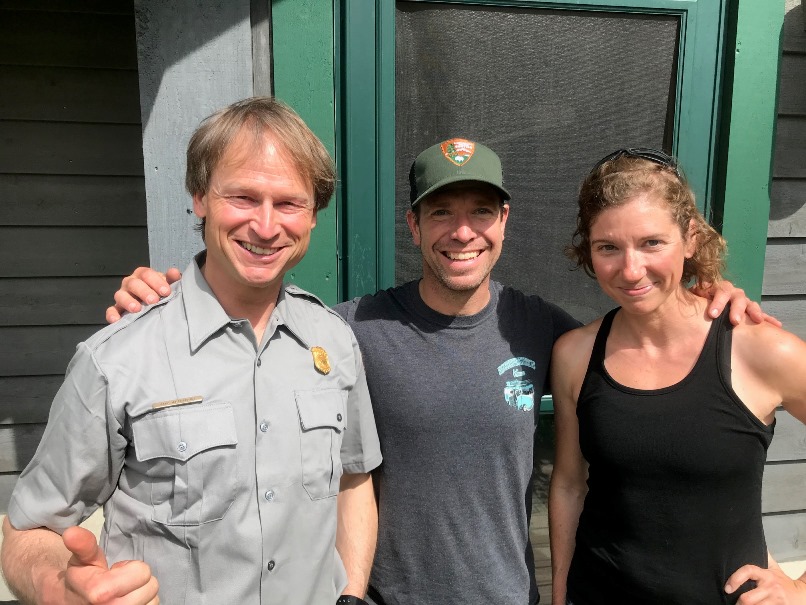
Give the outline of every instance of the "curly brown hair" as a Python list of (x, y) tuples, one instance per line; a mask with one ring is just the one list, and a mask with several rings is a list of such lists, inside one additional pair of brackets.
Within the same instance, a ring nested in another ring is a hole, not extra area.
[(693, 279), (700, 286), (716, 283), (722, 279), (726, 249), (725, 240), (705, 219), (696, 207), (694, 194), (678, 166), (666, 165), (624, 153), (596, 166), (583, 181), (578, 198), (578, 211), (576, 227), (571, 244), (565, 250), (568, 257), (590, 276), (595, 277), (591, 256), (590, 231), (595, 220), (602, 212), (610, 208), (617, 207), (642, 194), (651, 193), (665, 201), (684, 238), (689, 238), (689, 226), (693, 220), (696, 249), (692, 258), (685, 260), (681, 282), (687, 284)]

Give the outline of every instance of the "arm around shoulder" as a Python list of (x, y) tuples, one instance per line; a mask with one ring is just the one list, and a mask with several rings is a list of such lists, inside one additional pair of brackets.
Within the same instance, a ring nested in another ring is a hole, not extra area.
[(555, 461), (551, 479), (549, 498), (549, 524), (552, 567), (552, 602), (556, 605), (565, 605), (567, 577), (574, 551), (576, 531), (587, 491), (587, 464), (582, 455), (579, 443), (579, 429), (576, 414), (577, 399), (592, 347), (591, 328), (585, 327), (567, 333), (556, 342), (552, 355), (551, 380), (555, 414)]

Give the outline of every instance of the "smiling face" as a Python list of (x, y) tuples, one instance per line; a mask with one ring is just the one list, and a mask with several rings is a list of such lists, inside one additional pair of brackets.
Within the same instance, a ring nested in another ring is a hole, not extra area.
[(194, 210), (197, 216), (205, 219), (205, 240), (207, 251), (204, 276), (226, 310), (228, 301), (239, 300), (275, 302), (285, 273), (301, 260), (308, 248), (311, 230), (316, 224), (312, 184), (304, 181), (282, 147), (276, 144), (273, 136), (266, 134), (257, 142), (251, 133), (243, 129), (228, 147), (211, 174), (207, 191), (194, 195)]
[[(684, 236), (665, 202), (651, 193), (644, 193), (630, 199), (624, 203), (600, 212), (590, 227), (590, 241), (591, 259), (596, 278), (604, 292), (626, 310), (644, 313), (657, 311), (682, 288), (683, 265), (686, 258), (691, 258), (695, 250), (695, 238), (688, 233)], [(690, 224), (689, 233), (694, 229)]]
[[(415, 243), (420, 249), (423, 259), (423, 286), (436, 297), (442, 296), (449, 298), (459, 293), (471, 295), (482, 290), (488, 295), (487, 289), (490, 273), (501, 253), (509, 207), (501, 204), (500, 194), (491, 186), (475, 183), (461, 183), (440, 190), (419, 202), (419, 218), (410, 210), (406, 217)], [(425, 300), (428, 305), (439, 310), (439, 306)]]

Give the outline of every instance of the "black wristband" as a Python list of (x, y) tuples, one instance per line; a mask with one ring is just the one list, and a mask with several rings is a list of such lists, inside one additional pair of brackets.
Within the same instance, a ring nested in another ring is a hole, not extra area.
[(350, 595), (341, 595), (336, 602), (336, 605), (368, 605), (366, 601), (358, 597)]

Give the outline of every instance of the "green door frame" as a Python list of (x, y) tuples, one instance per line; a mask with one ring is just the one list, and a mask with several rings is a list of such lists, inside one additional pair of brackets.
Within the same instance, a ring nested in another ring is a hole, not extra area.
[(770, 204), (770, 184), (772, 172), (781, 48), (781, 36), (785, 14), (785, 0), (744, 0), (732, 2), (727, 17), (727, 44), (722, 116), (714, 210), (714, 220), (729, 244), (727, 277), (746, 290), (751, 299), (761, 301)]
[[(335, 51), (336, 45), (334, 0), (271, 0), (273, 81), (274, 95), (295, 109), (324, 144), (332, 156), (336, 157), (335, 79)], [(341, 300), (341, 260), (339, 254), (339, 225), (343, 196), (337, 186), (337, 191), (328, 208), (319, 212), (308, 251), (304, 259), (286, 275), (286, 280), (314, 293), (326, 303), (331, 305)]]

